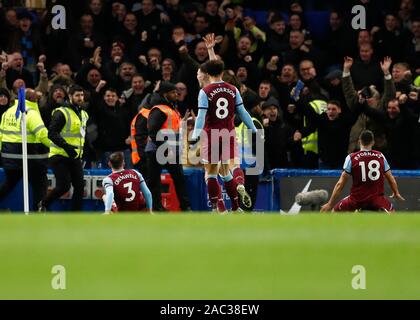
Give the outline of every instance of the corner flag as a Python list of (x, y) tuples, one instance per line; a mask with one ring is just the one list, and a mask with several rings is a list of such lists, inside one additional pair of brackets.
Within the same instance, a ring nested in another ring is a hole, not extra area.
[(16, 113), (16, 119), (20, 119), (19, 118), (22, 113), (21, 122), (22, 146), (22, 154), (23, 162), (22, 166), (23, 170), (23, 183), (24, 211), (27, 216), (30, 210), (29, 205), (29, 187), (28, 164), (27, 139), (26, 103), (26, 99), (25, 88), (21, 87), (18, 92), (18, 103)]
[(16, 114), (16, 118), (17, 120), (20, 116), (20, 113), (25, 113), (26, 111), (26, 104), (25, 97), (26, 99), (25, 89), (24, 87), (20, 87), (18, 93), (18, 104)]

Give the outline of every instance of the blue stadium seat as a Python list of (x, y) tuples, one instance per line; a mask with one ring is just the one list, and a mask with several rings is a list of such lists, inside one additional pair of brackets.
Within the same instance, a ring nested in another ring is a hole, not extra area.
[(313, 39), (325, 39), (328, 33), (329, 27), (329, 21), (330, 13), (327, 11), (310, 11), (305, 13), (305, 18), (308, 28), (310, 31)]

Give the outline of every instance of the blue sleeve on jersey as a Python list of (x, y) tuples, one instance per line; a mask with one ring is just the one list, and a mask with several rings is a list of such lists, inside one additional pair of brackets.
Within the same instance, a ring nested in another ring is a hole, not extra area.
[(391, 168), (386, 158), (384, 156), (384, 171), (387, 172), (391, 170)]
[(140, 182), (140, 188), (142, 192), (146, 202), (146, 208), (150, 210), (153, 208), (152, 194), (151, 194), (150, 190), (147, 185), (141, 173), (140, 173), (136, 170), (132, 170), (138, 175)]
[(140, 187), (146, 202), (146, 208), (150, 210), (153, 208), (153, 204), (152, 195), (145, 181), (143, 180), (140, 185)]
[(133, 170), (137, 175), (139, 178), (141, 184), (144, 180), (145, 181), (141, 173), (136, 170), (133, 169)]
[(237, 108), (244, 105), (242, 97), (238, 89), (236, 87), (236, 98), (235, 103)]
[(102, 183), (105, 190), (105, 212), (110, 212), (112, 208), (112, 206), (114, 199), (113, 184), (112, 180), (108, 177), (104, 179)]
[(347, 157), (344, 164), (343, 169), (346, 173), (351, 174), (352, 172), (352, 163), (351, 158), (352, 157), (348, 156)]
[(199, 136), (200, 136), (205, 124), (206, 115), (207, 113), (207, 109), (199, 109), (198, 114), (196, 121), (194, 130), (192, 135), (192, 139), (193, 141), (197, 140)]
[(249, 129), (251, 129), (253, 133), (257, 133), (257, 129), (251, 117), (247, 111), (246, 110), (243, 104), (240, 106), (236, 108), (237, 112), (239, 115), (241, 119)]
[(206, 94), (203, 90), (200, 90), (198, 101), (198, 108), (201, 109), (208, 109), (208, 98)]

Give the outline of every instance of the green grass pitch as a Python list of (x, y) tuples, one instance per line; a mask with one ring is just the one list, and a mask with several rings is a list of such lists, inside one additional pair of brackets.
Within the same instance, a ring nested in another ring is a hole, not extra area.
[[(294, 217), (275, 215), (240, 215), (236, 216), (198, 215), (125, 215), (105, 216), (85, 215), (44, 215), (38, 216), (0, 215), (0, 299), (299, 299), (420, 299), (420, 215), (301, 215)], [(51, 289), (53, 265), (63, 265), (66, 271), (66, 290), (58, 291)], [(353, 290), (352, 285), (352, 267), (360, 264), (366, 268), (366, 290)]]

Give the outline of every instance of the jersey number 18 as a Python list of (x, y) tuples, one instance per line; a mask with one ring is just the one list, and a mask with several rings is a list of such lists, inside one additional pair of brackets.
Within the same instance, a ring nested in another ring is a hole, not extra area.
[(366, 163), (364, 162), (360, 162), (359, 165), (361, 168), (361, 170), (362, 182), (366, 182), (368, 177), (371, 181), (375, 181), (379, 180), (381, 175), (380, 170), (380, 162), (376, 160), (373, 160), (368, 163), (367, 168), (366, 167)]

